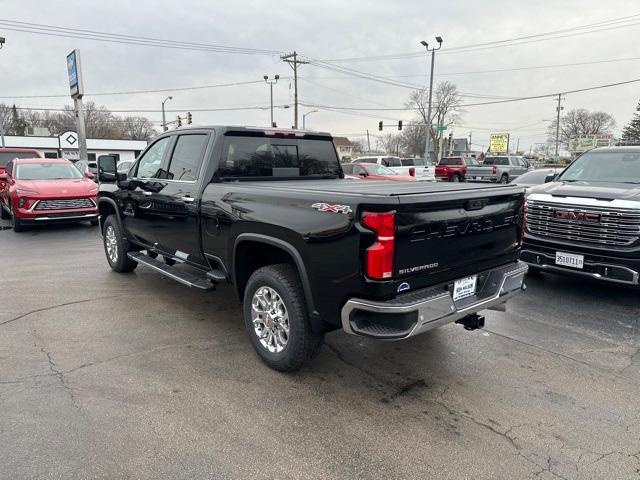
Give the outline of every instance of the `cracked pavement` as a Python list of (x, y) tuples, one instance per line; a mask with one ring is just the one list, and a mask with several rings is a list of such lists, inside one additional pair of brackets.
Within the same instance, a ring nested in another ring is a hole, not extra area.
[(455, 324), (404, 342), (378, 342), (333, 332), (316, 360), (297, 375), (283, 375), (265, 368), (255, 355), (244, 332), (239, 306), (232, 289), (224, 285), (215, 292), (193, 291), (141, 267), (134, 274), (118, 275), (108, 269), (96, 228), (82, 225), (33, 230), (20, 234), (0, 230), (3, 259), (1, 270), (0, 350), (0, 479), (168, 478), (185, 479), (303, 478), (559, 479), (640, 479), (640, 292), (579, 280), (547, 275), (528, 279), (529, 291), (510, 302), (507, 312), (489, 312), (485, 329), (469, 333)]

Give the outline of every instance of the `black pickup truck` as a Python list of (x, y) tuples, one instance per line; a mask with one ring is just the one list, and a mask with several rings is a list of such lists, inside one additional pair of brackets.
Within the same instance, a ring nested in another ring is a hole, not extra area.
[(167, 132), (154, 139), (127, 174), (118, 173), (113, 156), (99, 158), (99, 210), (106, 257), (113, 271), (127, 272), (142, 264), (185, 284), (208, 291), (221, 281), (233, 284), (244, 307), (244, 321), (252, 344), (266, 365), (281, 371), (296, 370), (320, 348), (325, 333), (340, 328), (351, 334), (384, 339), (403, 339), (455, 321), (470, 329), (481, 327), (485, 319), (476, 313), (486, 308), (499, 308), (509, 297), (524, 289), (525, 264), (518, 260), (522, 233), (523, 189), (512, 185), (488, 186), (415, 182), (360, 181), (344, 179), (331, 135), (325, 133), (240, 127), (185, 128)]

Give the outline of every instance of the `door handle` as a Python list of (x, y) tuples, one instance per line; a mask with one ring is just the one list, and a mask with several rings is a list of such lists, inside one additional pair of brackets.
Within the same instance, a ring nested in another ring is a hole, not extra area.
[(188, 203), (193, 203), (195, 200), (195, 198), (188, 196), (185, 196), (181, 197), (181, 200)]
[(143, 191), (143, 193), (142, 191), (143, 195), (148, 196), (150, 196), (154, 193), (150, 191)]

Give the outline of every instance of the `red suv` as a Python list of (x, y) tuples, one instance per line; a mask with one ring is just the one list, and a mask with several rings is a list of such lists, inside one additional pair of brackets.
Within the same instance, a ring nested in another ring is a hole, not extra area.
[(26, 224), (75, 221), (89, 221), (94, 225), (98, 224), (97, 197), (98, 186), (88, 176), (84, 175), (69, 161), (64, 159), (25, 158), (14, 158), (6, 163), (4, 172), (0, 174), (0, 214), (3, 219), (11, 218), (14, 231), (21, 231)]
[(441, 180), (453, 182), (460, 182), (465, 180), (467, 172), (467, 160), (463, 157), (443, 157), (435, 168), (435, 176), (437, 180)]

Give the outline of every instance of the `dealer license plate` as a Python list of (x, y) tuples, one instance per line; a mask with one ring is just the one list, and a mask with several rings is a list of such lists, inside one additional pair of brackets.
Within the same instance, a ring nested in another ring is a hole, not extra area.
[(475, 179), (478, 180), (482, 180), (482, 177), (480, 176), (476, 176)]
[(580, 269), (584, 269), (584, 256), (582, 255), (560, 252), (556, 252), (556, 257), (555, 262), (557, 265), (570, 267)]
[(477, 276), (473, 275), (475, 276), (468, 277), (458, 280), (454, 282), (453, 295), (453, 300), (455, 301), (474, 295), (476, 291)]

